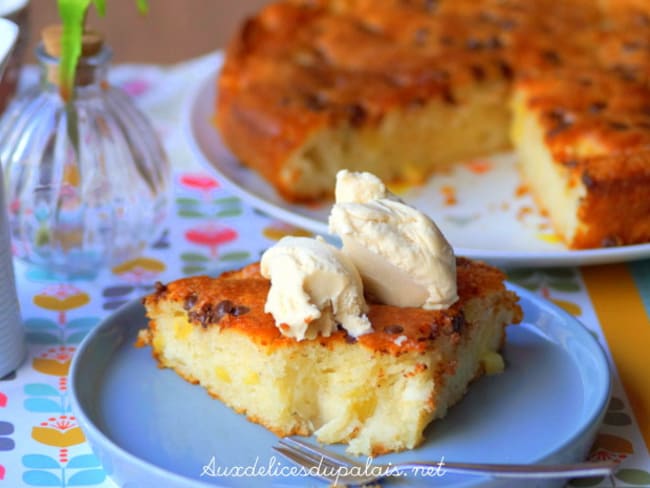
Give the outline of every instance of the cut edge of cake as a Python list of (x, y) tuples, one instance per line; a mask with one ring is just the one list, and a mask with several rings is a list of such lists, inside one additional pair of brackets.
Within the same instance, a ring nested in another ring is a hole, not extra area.
[(259, 276), (255, 266), (217, 278), (188, 278), (171, 283), (143, 300), (151, 323), (139, 334), (139, 345), (149, 345), (160, 366), (171, 368), (188, 381), (200, 384), (214, 397), (280, 436), (313, 434), (323, 443), (347, 443), (350, 454), (374, 455), (414, 448), (422, 442), (424, 429), (434, 419), (444, 417), (450, 407), (462, 398), (469, 384), (497, 364), (495, 356), (505, 342), (505, 325), (521, 321), (522, 313), (514, 293), (503, 288), (503, 274), (489, 266), (459, 258), (459, 303), (446, 310), (401, 309), (384, 305), (371, 305), (369, 317), (377, 331), (353, 339), (340, 329), (331, 336), (297, 342), (278, 333), (271, 316), (262, 311), (269, 283)]

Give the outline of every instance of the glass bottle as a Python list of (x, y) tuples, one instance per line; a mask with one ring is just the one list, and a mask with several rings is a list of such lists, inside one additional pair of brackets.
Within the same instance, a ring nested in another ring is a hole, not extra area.
[(67, 104), (62, 97), (59, 82), (60, 26), (50, 26), (43, 31), (43, 40), (36, 49), (41, 72), (40, 82), (11, 104), (0, 123), (0, 159), (3, 165), (14, 255), (56, 274), (71, 275), (93, 275), (103, 266), (113, 266), (135, 257), (159, 235), (166, 212), (170, 167), (162, 146), (151, 124), (126, 94), (108, 83), (107, 74), (112, 51), (96, 33), (84, 33), (82, 52), (75, 77), (75, 97)]

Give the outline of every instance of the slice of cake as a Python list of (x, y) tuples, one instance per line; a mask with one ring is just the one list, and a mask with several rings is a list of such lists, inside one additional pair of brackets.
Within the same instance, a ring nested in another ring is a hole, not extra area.
[(423, 441), (423, 429), (434, 419), (443, 417), (451, 406), (462, 398), (470, 382), (484, 374), (504, 342), (505, 325), (519, 322), (523, 316), (515, 294), (505, 289), (502, 272), (485, 264), (460, 258), (457, 262), (457, 301), (448, 309), (428, 310), (369, 303), (367, 316), (374, 330), (354, 338), (340, 327), (328, 335), (300, 341), (283, 335), (270, 314), (264, 311), (271, 282), (260, 275), (258, 264), (214, 278), (196, 277), (182, 279), (161, 287), (143, 300), (151, 323), (139, 334), (140, 344), (148, 344), (161, 367), (171, 368), (188, 381), (200, 384), (214, 397), (280, 436), (314, 434), (323, 443), (347, 442), (349, 453), (371, 455), (413, 448)]

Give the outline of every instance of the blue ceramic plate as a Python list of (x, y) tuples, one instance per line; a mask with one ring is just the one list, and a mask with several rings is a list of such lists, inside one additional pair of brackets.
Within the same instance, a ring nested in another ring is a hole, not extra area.
[[(278, 438), (262, 427), (248, 421), (208, 395), (201, 387), (187, 383), (172, 371), (159, 369), (148, 348), (134, 348), (137, 331), (146, 326), (143, 306), (138, 302), (132, 302), (108, 318), (88, 335), (75, 355), (70, 374), (73, 408), (89, 441), (108, 473), (122, 487), (215, 486), (320, 486), (319, 482), (310, 478), (286, 475), (291, 464), (276, 456), (272, 448)], [(504, 463), (567, 462), (584, 459), (602, 419), (610, 394), (610, 376), (606, 357), (594, 337), (574, 318), (554, 305), (518, 287), (510, 285), (520, 296), (524, 312), (524, 324), (508, 327), (504, 353), (508, 368), (503, 374), (480, 379), (470, 389), (466, 397), (450, 411), (445, 419), (432, 423), (427, 432), (425, 443), (416, 450), (379, 457), (374, 462), (395, 462), (407, 460), (445, 460)], [(429, 486), (435, 481), (436, 486), (491, 486), (498, 484), (489, 478), (447, 475), (438, 478), (410, 477), (407, 484)]]

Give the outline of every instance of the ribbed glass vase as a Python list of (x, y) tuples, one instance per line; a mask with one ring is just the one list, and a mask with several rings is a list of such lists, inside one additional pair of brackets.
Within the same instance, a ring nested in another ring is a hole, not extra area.
[(107, 80), (111, 50), (102, 41), (94, 48), (84, 49), (75, 80), (75, 95), (71, 103), (66, 103), (60, 94), (58, 69), (60, 59), (42, 44), (36, 49), (41, 71), (40, 83), (13, 102), (0, 123), (0, 160), (3, 164), (12, 241), (15, 255), (57, 274), (72, 275), (92, 275), (103, 266), (112, 266), (137, 256), (159, 235), (166, 214), (170, 168), (165, 153), (151, 124), (125, 93), (109, 84)]

